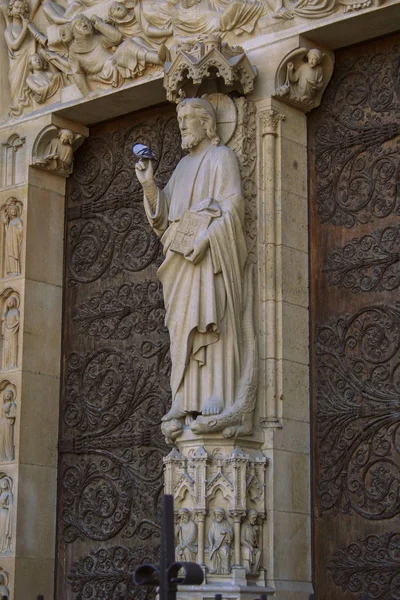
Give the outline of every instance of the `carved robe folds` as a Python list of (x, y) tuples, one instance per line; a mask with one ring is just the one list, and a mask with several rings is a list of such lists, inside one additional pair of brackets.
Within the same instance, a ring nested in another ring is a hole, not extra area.
[[(166, 257), (157, 274), (163, 285), (166, 310), (166, 324), (170, 332), (172, 367), (171, 381), (173, 404), (181, 413), (200, 413), (205, 402), (215, 398), (222, 401), (225, 408), (234, 404), (236, 389), (242, 372), (242, 336), (243, 274), (247, 253), (243, 229), (244, 207), (239, 169), (235, 155), (229, 148), (223, 146), (215, 147), (210, 144), (205, 148), (182, 159), (163, 192), (159, 192), (155, 213), (145, 197), (146, 212), (151, 225), (161, 237)], [(213, 218), (206, 232), (210, 246), (200, 263), (195, 265), (180, 254), (171, 251), (170, 247), (173, 241), (183, 213), (188, 209)]]

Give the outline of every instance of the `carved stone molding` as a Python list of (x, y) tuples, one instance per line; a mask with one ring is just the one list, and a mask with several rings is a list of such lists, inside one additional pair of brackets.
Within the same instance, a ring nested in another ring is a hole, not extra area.
[[(166, 90), (167, 99), (172, 102), (179, 102), (185, 95), (198, 95), (202, 83), (211, 79), (217, 90), (223, 92), (236, 90), (245, 95), (251, 93), (254, 88), (254, 82), (257, 72), (250, 62), (242, 47), (231, 47), (227, 44), (221, 42), (220, 36), (214, 35), (201, 41), (180, 43), (172, 49), (172, 61), (166, 63), (165, 68), (164, 86)], [(196, 88), (190, 90), (189, 94), (184, 90), (188, 85)]]
[(68, 129), (56, 127), (55, 125), (49, 125), (40, 132), (35, 141), (32, 152), (32, 165), (46, 170), (54, 172), (64, 177), (68, 177), (73, 172), (73, 157), (74, 151), (83, 143), (84, 138), (81, 134), (77, 134)]
[(333, 72), (334, 62), (334, 55), (330, 50), (315, 48), (310, 46), (297, 48), (288, 53), (281, 62), (277, 70), (275, 81), (275, 96), (288, 104), (305, 112), (307, 112), (320, 105), (322, 96), (329, 82)]

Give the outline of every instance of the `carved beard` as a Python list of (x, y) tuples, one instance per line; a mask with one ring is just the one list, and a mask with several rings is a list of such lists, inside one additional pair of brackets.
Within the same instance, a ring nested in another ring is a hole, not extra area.
[(190, 133), (182, 134), (182, 149), (185, 150), (189, 150), (197, 146), (206, 137), (206, 133), (203, 128), (202, 132), (196, 133)]

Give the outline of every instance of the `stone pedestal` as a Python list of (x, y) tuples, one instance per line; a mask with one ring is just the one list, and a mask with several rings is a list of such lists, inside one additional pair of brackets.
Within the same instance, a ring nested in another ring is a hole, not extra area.
[[(260, 594), (274, 591), (266, 586), (266, 573), (265, 566), (267, 545), (263, 544), (266, 513), (265, 496), (268, 461), (261, 451), (261, 444), (256, 438), (235, 440), (222, 438), (218, 433), (198, 436), (186, 429), (176, 446), (164, 460), (165, 466), (165, 492), (173, 495), (177, 526), (177, 560), (187, 560), (183, 548), (180, 552), (179, 542), (184, 541), (179, 531), (180, 515), (185, 512), (196, 524), (197, 532), (197, 544), (196, 561), (204, 567), (205, 583), (199, 588), (185, 587), (180, 597), (198, 599), (213, 598), (216, 593), (223, 593), (223, 598), (242, 599), (259, 598)], [(255, 545), (250, 549), (247, 543), (244, 528), (248, 528)], [(217, 536), (225, 523), (227, 532), (223, 540)], [(221, 516), (221, 526), (216, 521), (218, 512)], [(254, 559), (251, 566), (248, 559), (250, 552)], [(250, 514), (255, 524), (248, 522)]]

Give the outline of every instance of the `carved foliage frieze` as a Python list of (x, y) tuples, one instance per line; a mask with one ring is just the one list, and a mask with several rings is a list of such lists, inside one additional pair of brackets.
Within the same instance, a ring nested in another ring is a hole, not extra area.
[(163, 490), (163, 456), (168, 452), (159, 427), (170, 402), (170, 366), (168, 333), (165, 327), (161, 285), (156, 278), (156, 266), (162, 259), (159, 243), (146, 222), (134, 173), (133, 142), (138, 141), (151, 146), (157, 158), (156, 177), (164, 186), (181, 155), (175, 119), (166, 117), (155, 117), (145, 125), (132, 118), (128, 120), (128, 126), (116, 126), (88, 139), (77, 153), (68, 197), (65, 302), (68, 316), (64, 339), (63, 397), (61, 410), (59, 514), (59, 551), (68, 557), (59, 566), (59, 582), (70, 581), (66, 592), (68, 600), (82, 594), (89, 598), (98, 598), (112, 590), (116, 597), (133, 598), (152, 597), (152, 593), (135, 589), (129, 574), (142, 561), (157, 562), (159, 547), (160, 498)]
[(400, 96), (397, 78), (400, 49), (399, 45), (394, 45), (389, 52), (372, 54), (346, 59), (338, 66), (325, 93), (324, 104), (315, 126), (314, 156), (317, 181), (317, 206), (321, 221), (350, 228), (357, 224), (400, 214), (400, 198), (398, 192), (398, 184), (400, 129), (397, 116), (400, 109)]
[(318, 497), (319, 507), (322, 512), (334, 509), (347, 513), (356, 513), (367, 519), (375, 520), (391, 518), (400, 515), (400, 476), (399, 459), (400, 413), (399, 409), (400, 373), (400, 305), (378, 305), (366, 307), (351, 316), (339, 319), (318, 329), (316, 342), (318, 387), (317, 427), (319, 464), (318, 481)]

